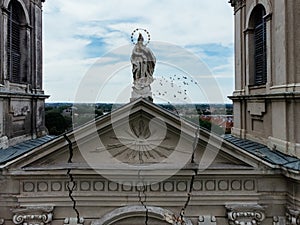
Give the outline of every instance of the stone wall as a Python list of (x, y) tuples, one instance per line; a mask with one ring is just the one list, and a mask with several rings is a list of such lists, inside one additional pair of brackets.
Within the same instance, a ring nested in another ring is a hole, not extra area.
[[(120, 221), (116, 224), (144, 223), (147, 206), (149, 221), (155, 221), (159, 224), (173, 224), (169, 221), (181, 220), (180, 213), (187, 199), (191, 180), (191, 176), (175, 176), (159, 183), (153, 184), (146, 187), (145, 191), (141, 192), (139, 188), (131, 185), (130, 181), (120, 184), (108, 180), (98, 175), (74, 175), (75, 186), (72, 195), (74, 201), (70, 198), (67, 186), (70, 180), (62, 175), (52, 175), (48, 177), (43, 176), (11, 178), (6, 178), (0, 185), (0, 203), (0, 218), (4, 219), (6, 225), (32, 223), (60, 225), (67, 224), (91, 224), (95, 225), (110, 224), (106, 221)], [(290, 210), (299, 209), (298, 202), (286, 203), (300, 195), (296, 191), (299, 186), (298, 182), (292, 181), (294, 193), (290, 188), (291, 182), (288, 187), (286, 179), (278, 175), (261, 176), (255, 175), (228, 175), (222, 176), (215, 174), (213, 175), (197, 175), (194, 181), (190, 202), (185, 210), (184, 218), (191, 224), (209, 224), (213, 225), (232, 224), (286, 224), (286, 213)], [(82, 222), (77, 222), (77, 213)], [(287, 215), (293, 217), (292, 213)]]

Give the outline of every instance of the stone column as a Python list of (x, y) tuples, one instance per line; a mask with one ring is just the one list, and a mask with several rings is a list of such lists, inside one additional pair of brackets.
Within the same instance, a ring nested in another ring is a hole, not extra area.
[(228, 205), (226, 206), (228, 213), (227, 213), (230, 225), (259, 225), (265, 218), (264, 208), (259, 205), (248, 204), (244, 205), (240, 205), (236, 204), (237, 205)]
[(13, 210), (14, 214), (13, 219), (13, 223), (16, 225), (48, 225), (52, 221), (53, 213), (52, 215), (53, 207), (51, 206), (42, 206), (38, 207), (29, 207), (18, 209)]

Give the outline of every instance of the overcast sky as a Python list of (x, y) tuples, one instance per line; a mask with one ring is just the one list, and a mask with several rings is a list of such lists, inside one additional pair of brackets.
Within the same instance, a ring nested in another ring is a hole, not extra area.
[(157, 59), (156, 69), (154, 75), (156, 79), (153, 84), (152, 91), (156, 102), (164, 101), (215, 102), (223, 101), (228, 102), (227, 96), (232, 94), (234, 81), (233, 58), (233, 12), (227, 0), (142, 0), (49, 0), (44, 3), (44, 21), (43, 25), (44, 35), (44, 91), (51, 96), (47, 102), (72, 102), (79, 98), (83, 101), (112, 102), (129, 102), (132, 80), (130, 56), (133, 45), (130, 40), (132, 31), (137, 28), (146, 28), (151, 35), (151, 40), (148, 46), (154, 53)]

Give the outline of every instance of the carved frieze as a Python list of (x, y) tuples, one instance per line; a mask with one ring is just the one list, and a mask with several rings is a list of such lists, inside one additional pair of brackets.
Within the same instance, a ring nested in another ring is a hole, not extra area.
[(39, 207), (31, 206), (27, 206), (29, 207), (12, 210), (15, 214), (14, 213), (13, 219), (13, 223), (17, 225), (45, 225), (49, 224), (52, 220), (53, 214), (52, 215), (53, 207), (51, 206), (37, 206)]
[(241, 205), (235, 204), (237, 205), (227, 205), (226, 207), (228, 211), (227, 215), (228, 215), (229, 224), (234, 225), (254, 225), (258, 224), (259, 225), (265, 218), (264, 208), (259, 205), (255, 205), (249, 204)]

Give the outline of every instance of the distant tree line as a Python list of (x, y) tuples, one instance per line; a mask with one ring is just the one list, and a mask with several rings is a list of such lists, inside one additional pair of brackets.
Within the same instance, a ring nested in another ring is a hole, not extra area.
[[(59, 135), (63, 133), (90, 121), (94, 119), (103, 115), (103, 111), (101, 107), (90, 104), (77, 104), (75, 105), (66, 103), (66, 104), (61, 103), (53, 104), (47, 103), (45, 109), (45, 124), (47, 128), (50, 135)], [(105, 107), (104, 110), (111, 110), (111, 107)]]
[[(49, 134), (54, 135), (59, 135), (76, 127), (80, 126), (101, 116), (104, 114), (111, 112), (112, 109), (122, 106), (122, 104), (116, 105), (109, 103), (98, 103), (94, 104), (86, 103), (77, 104), (65, 103), (46, 103), (45, 112), (45, 121)], [(176, 105), (168, 104), (157, 104), (162, 107), (174, 113), (179, 115), (188, 120), (210, 131), (213, 131), (220, 134), (224, 134), (224, 129), (213, 124), (209, 121), (205, 120), (201, 120), (200, 115), (232, 115), (233, 109), (231, 104), (180, 104)]]

